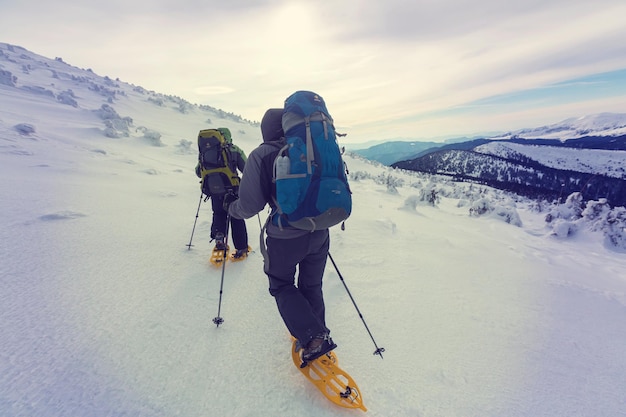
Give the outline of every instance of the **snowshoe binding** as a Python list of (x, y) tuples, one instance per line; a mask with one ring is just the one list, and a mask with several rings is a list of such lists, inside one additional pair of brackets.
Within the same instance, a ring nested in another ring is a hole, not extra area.
[(229, 246), (224, 242), (224, 234), (218, 234), (215, 239), (216, 243), (211, 255), (210, 260), (209, 258), (210, 263), (216, 266), (221, 266), (223, 262), (225, 262), (227, 258), (227, 254), (229, 250)]
[(246, 247), (248, 248), (242, 249), (237, 249), (230, 254), (230, 259), (232, 262), (236, 262), (241, 261), (246, 259), (248, 255), (252, 250), (250, 246)]
[(306, 347), (303, 348), (301, 354), (302, 363), (301, 367), (306, 367), (308, 363), (322, 356), (327, 354), (337, 347), (328, 334), (324, 333), (317, 336), (310, 341), (309, 342)]

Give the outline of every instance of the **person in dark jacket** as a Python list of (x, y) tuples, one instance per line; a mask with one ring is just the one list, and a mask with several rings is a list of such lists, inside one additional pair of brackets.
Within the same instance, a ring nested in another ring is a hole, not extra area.
[[(214, 250), (226, 250), (225, 238), (228, 216), (224, 203), (225, 195), (211, 195), (211, 201), (212, 211), (211, 240), (215, 240), (216, 244)], [(236, 260), (241, 260), (246, 258), (249, 251), (247, 230), (245, 220), (231, 216), (230, 221), (230, 230), (235, 250), (231, 255), (231, 259)], [(228, 164), (233, 173), (243, 172), (246, 164), (247, 158), (243, 150), (233, 143), (231, 133), (228, 128), (217, 128), (223, 135), (225, 139), (229, 144), (229, 159)], [(196, 175), (201, 179), (201, 165), (199, 161), (195, 169)], [(236, 186), (232, 191), (236, 195), (238, 191)]]
[[(277, 226), (270, 219), (277, 212), (274, 200), (276, 193), (273, 181), (273, 167), (274, 161), (281, 147), (280, 141), (284, 135), (282, 127), (282, 109), (270, 109), (265, 114), (261, 123), (263, 143), (250, 153), (243, 174), (237, 199), (230, 198), (226, 201), (230, 215), (235, 218), (244, 219), (254, 216), (269, 204), (272, 210), (265, 227), (267, 237), (265, 242), (266, 250), (262, 250), (264, 258), (264, 271), (269, 279), (269, 292), (275, 299), (280, 314), (287, 328), (303, 348), (302, 359), (306, 363), (336, 348), (325, 322), (325, 307), (322, 288), (322, 281), (330, 244), (328, 228), (312, 232), (293, 228), (287, 225)], [(298, 273), (296, 283), (296, 268)]]

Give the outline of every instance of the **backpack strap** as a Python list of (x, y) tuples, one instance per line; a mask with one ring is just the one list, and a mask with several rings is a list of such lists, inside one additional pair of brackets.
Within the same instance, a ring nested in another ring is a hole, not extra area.
[(285, 113), (282, 124), (285, 132), (301, 123), (305, 123), (307, 155), (307, 171), (310, 176), (312, 173), (312, 163), (314, 156), (312, 136), (310, 125), (311, 122), (319, 121), (323, 123), (324, 137), (327, 141), (329, 138), (329, 133), (328, 124), (334, 128), (334, 123), (333, 119), (322, 111), (318, 111), (307, 116), (301, 116), (292, 112)]
[(222, 149), (226, 158), (226, 165), (232, 172), (231, 183), (232, 179), (236, 179), (238, 183), (240, 180), (239, 176), (237, 172), (237, 165), (233, 158), (232, 144), (228, 142), (224, 142), (222, 145)]
[(270, 260), (269, 258), (265, 241), (265, 236), (266, 230), (268, 225), (271, 220), (271, 215), (267, 217), (267, 218), (260, 232), (259, 245), (260, 250), (264, 260), (264, 272), (268, 273)]
[[(307, 171), (308, 175), (312, 175), (312, 163), (314, 155), (312, 135), (311, 133), (310, 124), (311, 119), (308, 115), (305, 119), (306, 133), (306, 137), (307, 159)], [(326, 133), (326, 127), (325, 130)], [(326, 137), (327, 139), (327, 134)]]

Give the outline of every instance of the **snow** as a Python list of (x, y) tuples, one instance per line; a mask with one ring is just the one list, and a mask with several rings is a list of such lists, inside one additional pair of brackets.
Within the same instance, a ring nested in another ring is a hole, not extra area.
[(507, 158), (512, 154), (522, 155), (535, 161), (545, 166), (562, 170), (568, 170), (598, 174), (619, 178), (626, 179), (626, 151), (616, 151), (593, 149), (583, 149), (519, 144), (505, 141), (495, 141), (473, 148), (477, 152)]
[(533, 128), (522, 129), (493, 137), (491, 139), (504, 139), (513, 137), (535, 139), (539, 138), (546, 139), (554, 139), (562, 141), (589, 136), (622, 136), (626, 134), (626, 113), (611, 113), (605, 112), (596, 114), (570, 118), (554, 124)]
[[(3, 220), (0, 224), (0, 415), (9, 417), (98, 416), (359, 416), (362, 411), (337, 408), (321, 396), (290, 363), (290, 339), (268, 290), (258, 246), (259, 227), (267, 213), (247, 222), (253, 252), (247, 261), (226, 265), (221, 313), (225, 323), (218, 328), (211, 321), (217, 315), (221, 272), (208, 264), (211, 206), (202, 202), (191, 248), (187, 249), (200, 197), (194, 148), (197, 131), (210, 125), (230, 127), (236, 143), (249, 153), (260, 141), (259, 128), (192, 107), (184, 114), (174, 98), (162, 96), (164, 106), (157, 106), (144, 94), (121, 82), (113, 102), (87, 86), (98, 76), (76, 69), (76, 73), (92, 81), (50, 80), (50, 71), (33, 69), (25, 75), (6, 61), (0, 63), (18, 78), (16, 86), (0, 85), (0, 208)], [(626, 416), (626, 256), (603, 245), (600, 235), (584, 230), (565, 240), (555, 236), (529, 202), (483, 187), (396, 171), (347, 155), (349, 171), (362, 174), (351, 182), (355, 208), (344, 230), (332, 228), (331, 253), (379, 347), (385, 347), (384, 360), (372, 354), (375, 347), (332, 265), (328, 263), (324, 280), (328, 324), (337, 343), (341, 366), (357, 380), (370, 416), (547, 416)], [(470, 216), (461, 196), (472, 191), (520, 214), (519, 228), (497, 216)], [(95, 111), (107, 103), (134, 124), (118, 138), (105, 137), (105, 124)], [(44, 86), (56, 95), (72, 87), (78, 107), (19, 87), (25, 84)], [(443, 194), (435, 205), (417, 204), (421, 190), (436, 186)], [(144, 135), (142, 127), (160, 134), (160, 145)], [(34, 132), (14, 128), (21, 123), (32, 125)]]

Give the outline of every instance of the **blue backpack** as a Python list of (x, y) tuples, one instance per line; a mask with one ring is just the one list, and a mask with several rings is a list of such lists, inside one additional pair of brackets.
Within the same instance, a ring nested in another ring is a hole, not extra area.
[(282, 119), (282, 126), (285, 134), (284, 143), (274, 162), (274, 179), (276, 186), (276, 199), (277, 213), (273, 218), (274, 223), (280, 226), (287, 225), (296, 228), (311, 231), (325, 229), (344, 221), (350, 216), (352, 205), (351, 192), (348, 184), (345, 165), (337, 141), (333, 121), (322, 97), (310, 91), (297, 91), (286, 99)]

